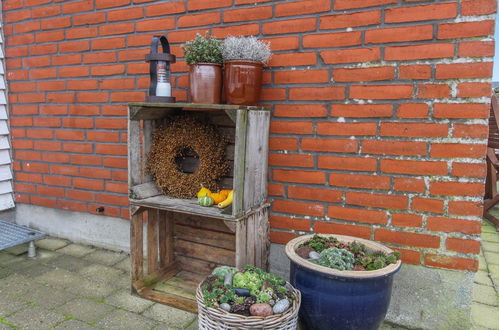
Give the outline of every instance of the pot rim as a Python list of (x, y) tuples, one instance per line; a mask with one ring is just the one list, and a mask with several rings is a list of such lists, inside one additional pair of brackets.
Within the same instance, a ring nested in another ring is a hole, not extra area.
[(198, 63), (190, 65), (191, 66), (202, 66), (200, 65), (209, 66), (222, 66), (222, 64), (214, 63), (213, 63), (202, 62)]
[(263, 68), (264, 64), (262, 62), (249, 60), (237, 59), (238, 60), (234, 59), (235, 60), (224, 60), (224, 64), (231, 63), (238, 63), (249, 64), (253, 64), (258, 66), (262, 66)]
[[(315, 235), (311, 234), (307, 234), (293, 239), (286, 244), (285, 251), (289, 259), (293, 262), (305, 268), (329, 275), (340, 277), (364, 279), (386, 276), (396, 272), (401, 268), (401, 260), (399, 259), (395, 264), (391, 264), (381, 269), (369, 271), (357, 271), (347, 270), (343, 271), (315, 264), (297, 255), (295, 251), (299, 245), (311, 239)], [(321, 236), (334, 237), (340, 241), (349, 243), (355, 241), (360, 242), (370, 249), (381, 251), (388, 253), (394, 252), (393, 250), (383, 245), (373, 241), (350, 236), (331, 234), (320, 234)]]

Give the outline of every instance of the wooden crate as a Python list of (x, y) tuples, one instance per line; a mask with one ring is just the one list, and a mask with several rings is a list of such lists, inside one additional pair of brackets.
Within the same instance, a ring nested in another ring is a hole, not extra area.
[[(195, 290), (197, 283), (219, 265), (229, 265), (239, 267), (249, 264), (268, 269), (268, 205), (266, 201), (267, 175), (268, 133), (270, 112), (264, 108), (227, 105), (167, 104), (132, 103), (129, 107), (129, 127), (128, 131), (129, 155), (129, 183), (131, 214), (131, 233), (132, 291), (143, 297), (190, 311), (196, 312)], [(154, 129), (167, 121), (173, 116), (187, 110), (201, 111), (207, 120), (229, 135), (233, 144), (227, 153), (233, 164), (231, 173), (223, 181), (223, 187), (234, 190), (234, 200), (231, 209), (208, 208), (199, 206), (196, 199), (177, 199), (162, 195), (144, 169)]]

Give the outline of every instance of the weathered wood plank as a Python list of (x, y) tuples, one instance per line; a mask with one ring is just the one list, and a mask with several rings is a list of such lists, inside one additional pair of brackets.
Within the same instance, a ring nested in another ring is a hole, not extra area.
[(131, 187), (130, 192), (130, 198), (138, 200), (156, 196), (162, 194), (162, 193), (155, 183), (151, 181), (152, 182), (148, 182)]
[[(175, 225), (189, 226), (193, 228), (197, 228), (212, 231), (216, 231), (230, 234), (232, 233), (223, 222), (217, 219), (208, 218), (200, 216), (195, 216), (184, 214), (178, 213), (175, 217)], [(229, 221), (233, 224), (235, 222)]]
[[(236, 226), (236, 258), (235, 263), (237, 268), (243, 268), (247, 263), (247, 255), (246, 257), (247, 249), (247, 220), (246, 217), (243, 221), (239, 221)], [(248, 244), (252, 244), (251, 242)]]
[(153, 290), (149, 289), (145, 290), (139, 294), (141, 297), (178, 308), (192, 313), (197, 313), (197, 304), (196, 300), (187, 299), (187, 298), (176, 295), (163, 292), (157, 292)]
[(213, 269), (222, 264), (193, 258), (185, 256), (177, 255), (176, 259), (179, 263), (182, 269), (190, 272), (198, 274), (202, 276), (205, 276), (211, 273)]
[(143, 264), (143, 228), (142, 213), (131, 215), (130, 226), (130, 241), (131, 263), (131, 274), (132, 282), (140, 279), (144, 277)]
[(159, 242), (158, 219), (158, 210), (154, 209), (149, 209), (147, 212), (148, 217), (147, 224), (147, 249), (148, 253), (147, 257), (148, 263), (148, 272), (151, 273), (157, 272), (159, 268), (159, 261), (158, 257), (159, 249)]
[(160, 267), (163, 268), (167, 267), (174, 262), (174, 247), (173, 242), (174, 238), (174, 223), (173, 214), (160, 210), (159, 213), (159, 221), (158, 225), (159, 229), (159, 257)]
[(193, 228), (189, 226), (175, 225), (175, 233), (177, 238), (202, 244), (205, 244), (230, 250), (235, 250), (235, 235), (221, 232), (213, 231), (208, 231), (203, 229)]
[(237, 217), (243, 215), (244, 207), (243, 201), (244, 197), (244, 190), (246, 149), (246, 145), (248, 112), (239, 110), (237, 113), (236, 134), (235, 150), (236, 150), (234, 158), (234, 199), (232, 204), (233, 208), (233, 215)]
[(140, 159), (140, 123), (137, 121), (133, 121), (129, 120), (128, 123), (128, 180), (129, 188), (137, 185), (143, 183), (141, 182)]
[(200, 259), (216, 263), (219, 263), (233, 266), (235, 259), (234, 255), (234, 251), (229, 250), (225, 249), (192, 242), (186, 241), (176, 238), (175, 241), (175, 249), (176, 253), (181, 255), (194, 257)]

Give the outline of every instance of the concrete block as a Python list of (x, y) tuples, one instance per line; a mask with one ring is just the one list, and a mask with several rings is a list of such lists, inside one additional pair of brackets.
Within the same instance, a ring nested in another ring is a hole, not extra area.
[(106, 303), (110, 304), (114, 306), (122, 308), (132, 312), (141, 313), (155, 303), (150, 300), (144, 299), (130, 294), (130, 289), (123, 289), (119, 290), (110, 296), (105, 299)]
[(92, 322), (113, 311), (115, 308), (109, 305), (89, 299), (81, 298), (76, 299), (72, 300), (61, 306), (56, 309), (67, 316), (71, 316), (79, 320), (87, 322)]
[(115, 330), (115, 329), (126, 330), (126, 329), (135, 330), (149, 329), (156, 325), (157, 322), (140, 315), (126, 311), (122, 310), (115, 310), (115, 311), (107, 315), (98, 321), (94, 324), (96, 327)]
[(186, 327), (196, 318), (196, 314), (174, 308), (170, 306), (159, 304), (154, 304), (141, 315), (143, 315), (154, 320), (166, 323), (169, 326), (178, 328), (178, 327), (182, 328)]
[(30, 306), (25, 309), (11, 315), (5, 318), (5, 321), (12, 325), (16, 328), (33, 329), (46, 329), (54, 327), (66, 318), (61, 314), (45, 309), (40, 306)]

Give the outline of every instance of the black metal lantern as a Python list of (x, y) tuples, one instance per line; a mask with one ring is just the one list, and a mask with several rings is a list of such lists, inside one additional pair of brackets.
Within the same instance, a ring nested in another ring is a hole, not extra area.
[[(169, 43), (165, 35), (153, 36), (151, 44), (151, 53), (146, 55), (145, 60), (150, 63), (150, 83), (149, 94), (147, 98), (147, 102), (160, 103), (170, 103), (175, 102), (175, 97), (171, 97), (170, 74), (170, 63), (175, 63), (176, 59), (175, 55), (170, 54), (170, 48)], [(161, 44), (163, 53), (158, 53), (159, 41)]]

